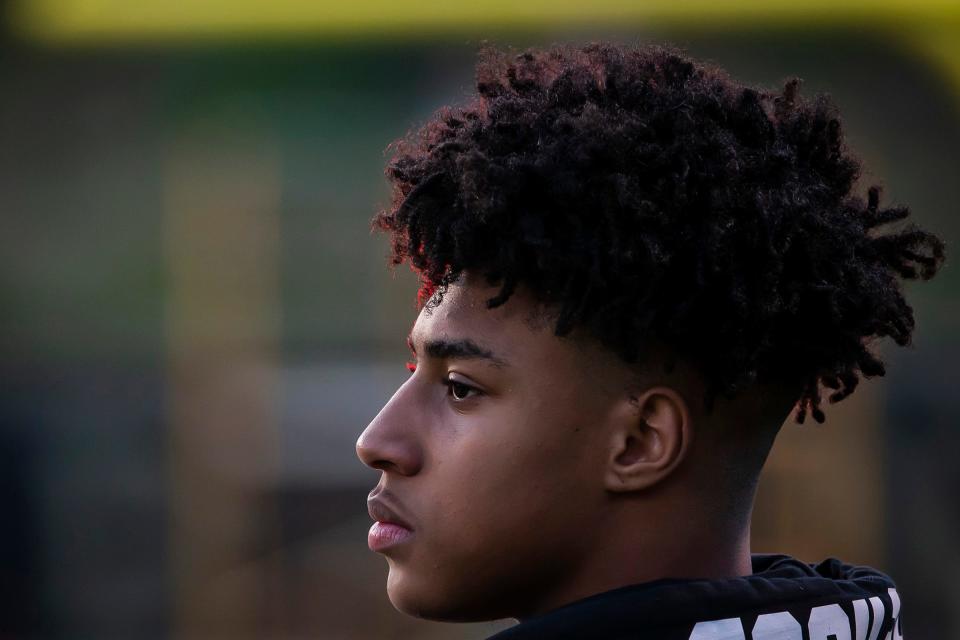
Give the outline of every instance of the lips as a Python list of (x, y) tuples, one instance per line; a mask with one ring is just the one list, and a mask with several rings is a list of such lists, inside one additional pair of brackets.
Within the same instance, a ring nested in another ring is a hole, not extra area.
[(387, 503), (381, 495), (382, 491), (371, 495), (368, 499), (368, 511), (372, 519), (376, 521), (368, 531), (368, 545), (371, 550), (385, 553), (397, 546), (410, 540), (414, 537), (413, 529), (409, 522), (399, 515), (396, 509)]
[(413, 527), (398, 513), (396, 509), (383, 500), (379, 493), (367, 500), (369, 514), (372, 519), (378, 522), (396, 525), (412, 531)]

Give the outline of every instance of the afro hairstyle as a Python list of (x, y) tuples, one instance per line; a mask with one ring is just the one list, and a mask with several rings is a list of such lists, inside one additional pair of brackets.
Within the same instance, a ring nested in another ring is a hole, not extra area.
[(907, 206), (880, 206), (881, 186), (869, 186), (865, 198), (855, 192), (862, 162), (847, 149), (838, 110), (827, 93), (804, 99), (796, 76), (774, 92), (740, 84), (721, 68), (691, 59), (674, 45), (595, 43), (502, 51), (485, 42), (480, 45), (475, 94), (462, 106), (441, 106), (424, 125), (389, 144), (392, 154), (385, 171), (392, 188), (391, 202), (373, 217), (372, 229), (391, 233), (390, 265), (408, 263), (420, 278), (417, 306), (439, 304), (448, 285), (466, 270), (480, 272), (500, 293), (487, 301), (489, 309), (504, 304), (520, 284), (555, 311), (554, 333), (560, 337), (581, 326), (629, 363), (641, 362), (653, 338), (699, 369), (706, 383), (705, 410), (711, 411), (718, 393), (730, 398), (754, 382), (775, 382), (796, 390), (795, 421), (801, 424), (808, 413), (822, 424), (821, 386), (831, 389), (830, 403), (851, 395), (861, 378), (885, 374), (884, 363), (871, 348), (884, 335), (902, 346), (910, 343), (915, 318), (901, 288), (902, 279), (931, 279), (944, 261), (944, 241), (909, 222)]

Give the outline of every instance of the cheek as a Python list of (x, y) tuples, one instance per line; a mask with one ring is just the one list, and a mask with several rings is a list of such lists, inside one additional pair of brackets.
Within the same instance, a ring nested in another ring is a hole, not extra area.
[[(569, 407), (528, 403), (500, 407), (499, 411), (445, 425), (448, 436), (437, 440), (431, 451), (432, 462), (419, 480), (424, 511), (421, 530), (408, 555), (392, 560), (387, 592), (398, 609), (431, 618), (455, 620), (457, 616), (486, 615), (497, 610), (497, 602), (510, 602), (519, 596), (509, 589), (536, 589), (561, 579), (587, 545), (581, 520), (590, 520), (591, 496), (588, 482), (584, 482), (584, 429), (573, 423)], [(480, 612), (481, 603), (491, 609)]]
[(521, 558), (531, 558), (546, 550), (570, 548), (578, 527), (571, 526), (589, 503), (589, 487), (584, 477), (583, 450), (577, 446), (583, 430), (560, 419), (562, 412), (543, 412), (531, 414), (507, 411), (480, 429), (461, 435), (440, 453), (431, 478), (434, 512), (433, 559), (450, 558), (450, 562), (487, 564), (494, 571), (501, 562), (512, 566)]

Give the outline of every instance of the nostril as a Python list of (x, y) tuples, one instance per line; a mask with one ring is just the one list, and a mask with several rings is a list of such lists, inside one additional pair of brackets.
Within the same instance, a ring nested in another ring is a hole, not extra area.
[(372, 462), (366, 464), (372, 468), (383, 471), (391, 470), (396, 470), (397, 466), (396, 464), (387, 460), (379, 459), (381, 460), (375, 460)]

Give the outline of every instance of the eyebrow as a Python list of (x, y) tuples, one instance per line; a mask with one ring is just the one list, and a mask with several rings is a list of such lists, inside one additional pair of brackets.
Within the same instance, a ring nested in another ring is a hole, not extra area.
[[(429, 340), (424, 344), (424, 349), (428, 357), (439, 359), (481, 359), (489, 361), (493, 365), (500, 368), (511, 366), (506, 360), (496, 355), (490, 350), (467, 338), (450, 340), (444, 339)], [(417, 355), (412, 338), (409, 334), (406, 339), (409, 348), (413, 355)]]

